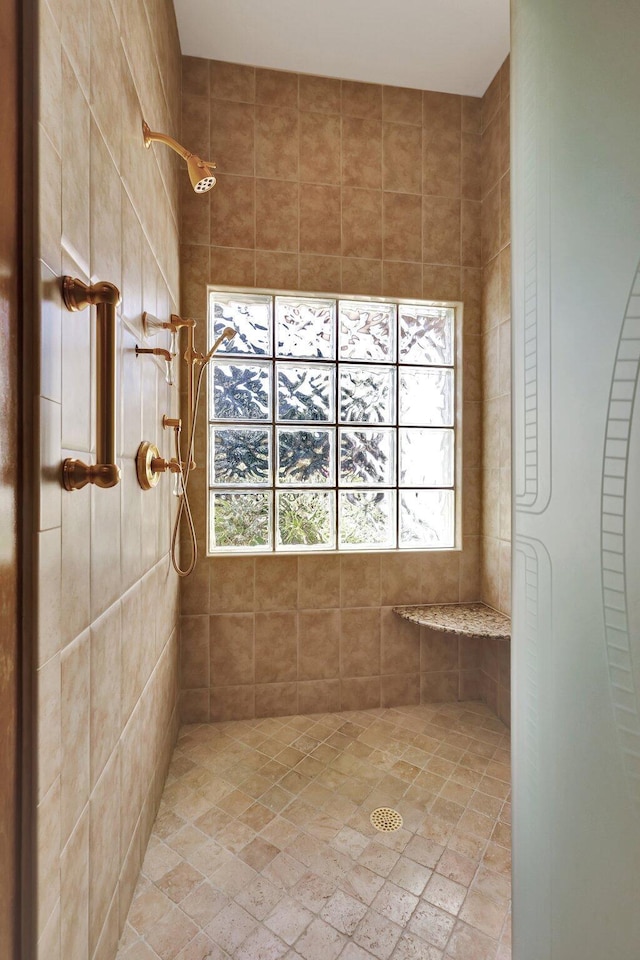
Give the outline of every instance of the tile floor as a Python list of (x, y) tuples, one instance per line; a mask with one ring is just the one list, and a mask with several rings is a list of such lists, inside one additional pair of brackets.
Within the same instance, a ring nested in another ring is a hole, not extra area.
[[(508, 731), (483, 703), (462, 702), (182, 727), (161, 805), (119, 949), (118, 960), (371, 960), (507, 960), (510, 956), (510, 783)], [(370, 812), (380, 805), (399, 810), (405, 825), (394, 833), (378, 833), (369, 822)]]

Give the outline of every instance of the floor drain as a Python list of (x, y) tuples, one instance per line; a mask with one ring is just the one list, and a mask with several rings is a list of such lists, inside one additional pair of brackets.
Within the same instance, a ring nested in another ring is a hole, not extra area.
[(402, 816), (394, 809), (387, 807), (382, 807), (374, 809), (370, 816), (370, 821), (374, 828), (381, 832), (392, 832), (397, 830), (402, 827), (403, 823)]

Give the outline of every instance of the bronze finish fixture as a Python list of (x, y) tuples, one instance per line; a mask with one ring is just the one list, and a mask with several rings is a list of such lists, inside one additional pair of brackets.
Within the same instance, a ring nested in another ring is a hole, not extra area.
[(217, 181), (212, 171), (216, 168), (216, 163), (212, 161), (205, 161), (185, 148), (172, 137), (158, 132), (153, 132), (143, 119), (142, 128), (145, 147), (149, 148), (152, 142), (160, 142), (168, 146), (186, 161), (189, 175), (193, 189), (197, 193), (205, 193), (212, 189)]
[(169, 350), (162, 348), (142, 348), (136, 345), (135, 350), (136, 356), (143, 354), (147, 354), (164, 358), (165, 365), (165, 379), (168, 385), (174, 386), (173, 365), (173, 355)]
[(97, 437), (96, 464), (90, 465), (72, 458), (67, 458), (62, 464), (62, 477), (64, 488), (70, 491), (80, 489), (90, 482), (104, 489), (112, 487), (120, 482), (121, 472), (116, 463), (116, 308), (120, 301), (120, 293), (116, 286), (107, 282), (100, 282), (89, 286), (80, 280), (65, 275), (62, 285), (63, 300), (68, 310), (75, 312), (94, 304), (97, 308), (97, 328), (96, 429)]
[(157, 446), (150, 442), (145, 441), (139, 445), (136, 457), (136, 468), (139, 484), (143, 490), (150, 490), (158, 484), (161, 474), (165, 472), (182, 473), (182, 465), (174, 458), (167, 460), (162, 457)]

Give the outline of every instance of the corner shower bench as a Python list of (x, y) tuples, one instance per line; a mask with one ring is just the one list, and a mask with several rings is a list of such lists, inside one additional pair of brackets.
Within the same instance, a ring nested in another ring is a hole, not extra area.
[(510, 618), (482, 603), (452, 603), (450, 604), (439, 604), (398, 606), (393, 608), (394, 613), (407, 620), (440, 632), (461, 636), (509, 641), (511, 637), (511, 623)]

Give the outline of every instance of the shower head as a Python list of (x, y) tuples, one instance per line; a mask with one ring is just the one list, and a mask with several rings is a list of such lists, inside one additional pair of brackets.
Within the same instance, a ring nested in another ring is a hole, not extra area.
[(173, 138), (164, 134), (152, 131), (143, 119), (142, 128), (145, 147), (149, 148), (152, 142), (161, 142), (168, 146), (172, 149), (186, 161), (189, 177), (193, 188), (196, 193), (205, 193), (212, 189), (217, 181), (212, 171), (217, 167), (214, 161), (205, 161), (185, 148)]

